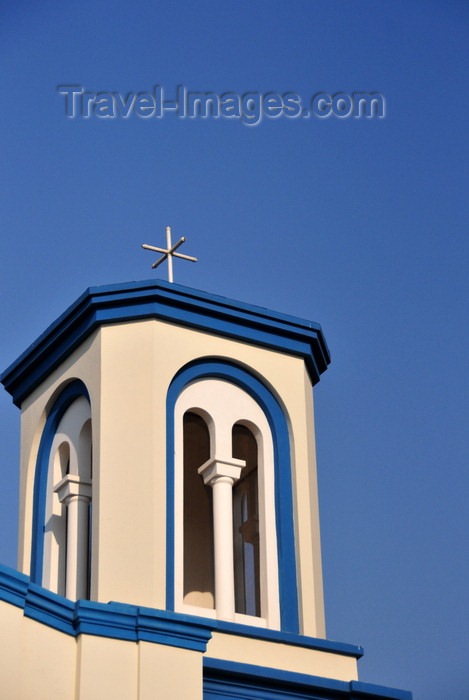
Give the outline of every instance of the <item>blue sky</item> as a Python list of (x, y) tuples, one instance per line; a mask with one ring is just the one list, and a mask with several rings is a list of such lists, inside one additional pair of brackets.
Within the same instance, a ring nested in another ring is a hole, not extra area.
[[(165, 225), (172, 225), (174, 238), (186, 235), (185, 253), (199, 257), (198, 264), (175, 263), (175, 279), (179, 283), (321, 322), (333, 361), (316, 390), (316, 422), (327, 629), (329, 638), (364, 645), (360, 679), (413, 690), (415, 700), (467, 699), (467, 632), (469, 628), (468, 487), (468, 263), (468, 33), (469, 7), (465, 1), (390, 2), (337, 0), (152, 2), (4, 2), (1, 11), (1, 234), (0, 367), (5, 369), (87, 286), (166, 276), (165, 268), (151, 272), (152, 254), (142, 250), (140, 243), (163, 245)], [(380, 92), (386, 98), (385, 118), (265, 118), (255, 127), (234, 119), (183, 119), (169, 113), (162, 118), (68, 118), (57, 86), (74, 84), (94, 93), (150, 92), (159, 84), (172, 100), (179, 84), (194, 92), (298, 94), (306, 106), (316, 93)], [(0, 398), (0, 562), (15, 566), (18, 481), (19, 413), (5, 392)]]

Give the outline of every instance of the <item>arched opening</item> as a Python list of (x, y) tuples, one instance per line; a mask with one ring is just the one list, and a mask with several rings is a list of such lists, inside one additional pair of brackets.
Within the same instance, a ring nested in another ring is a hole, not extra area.
[(188, 410), (183, 417), (184, 503), (184, 555), (183, 568), (184, 572), (183, 593), (184, 603), (214, 609), (214, 561), (213, 546), (212, 489), (204, 484), (202, 477), (198, 473), (198, 468), (210, 458), (210, 438), (208, 426), (201, 416)]
[[(79, 394), (65, 390), (52, 409), (45, 426), (38, 457), (37, 482), (35, 486), (35, 519), (36, 541), (33, 546), (32, 569), (36, 577), (41, 572), (38, 582), (53, 591), (73, 600), (90, 597), (91, 526), (92, 468), (91, 459), (92, 455), (90, 405), (80, 386)], [(42, 560), (42, 567), (37, 566), (38, 554)], [(42, 513), (43, 533), (39, 524)]]
[[(92, 506), (93, 502), (90, 494), (83, 504), (83, 521), (79, 528), (77, 535), (82, 541), (77, 543), (77, 550), (83, 552), (81, 565), (84, 570), (81, 575), (84, 597), (90, 599), (91, 585), (92, 521)], [(91, 419), (87, 419), (80, 431), (78, 439), (77, 455), (78, 461), (78, 473), (80, 478), (83, 482), (91, 485), (93, 473), (92, 456), (92, 432)]]
[(174, 405), (174, 509), (174, 558), (174, 605), (176, 610), (259, 626), (279, 628), (279, 589), (277, 536), (275, 506), (275, 465), (273, 436), (264, 408), (248, 392), (234, 382), (217, 377), (204, 377), (182, 386)]
[(260, 572), (260, 549), (258, 479), (258, 448), (256, 439), (252, 431), (243, 424), (237, 423), (232, 427), (232, 457), (246, 461), (246, 465), (242, 470), (240, 479), (233, 485), (233, 537), (234, 559), (235, 602), (235, 612), (260, 617), (261, 613)]
[(62, 440), (51, 456), (48, 484), (46, 518), (44, 524), (45, 556), (44, 585), (51, 590), (65, 596), (66, 588), (67, 529), (67, 510), (65, 505), (61, 503), (53, 492), (53, 486), (68, 475), (70, 471), (70, 444), (68, 440)]

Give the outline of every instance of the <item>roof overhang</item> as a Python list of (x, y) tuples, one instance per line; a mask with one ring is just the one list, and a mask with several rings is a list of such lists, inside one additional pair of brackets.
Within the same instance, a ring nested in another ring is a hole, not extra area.
[(1, 374), (0, 379), (16, 405), (20, 406), (23, 400), (96, 329), (103, 325), (153, 318), (271, 349), (303, 358), (313, 384), (317, 383), (330, 362), (330, 354), (319, 324), (244, 303), (168, 282), (150, 280), (89, 288), (14, 362)]

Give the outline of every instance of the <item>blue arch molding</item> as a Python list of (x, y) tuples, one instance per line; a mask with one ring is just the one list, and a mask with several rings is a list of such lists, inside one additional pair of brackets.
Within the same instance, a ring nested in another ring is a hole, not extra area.
[(171, 283), (152, 280), (90, 288), (71, 306), (1, 375), (0, 379), (18, 406), (44, 379), (54, 369), (96, 329), (102, 325), (112, 323), (154, 318), (209, 332), (302, 357), (305, 362), (313, 384), (317, 383), (330, 361), (329, 351), (319, 324)]
[(166, 576), (167, 606), (169, 610), (174, 610), (174, 407), (177, 399), (184, 387), (192, 380), (206, 378), (219, 378), (232, 382), (249, 393), (264, 411), (272, 433), (274, 452), (275, 486), (275, 502), (279, 575), (279, 591), (281, 626), (283, 631), (297, 634), (299, 630), (297, 580), (294, 533), (293, 504), (289, 434), (285, 416), (277, 401), (267, 388), (255, 377), (243, 369), (226, 361), (208, 360), (197, 360), (181, 369), (174, 378), (168, 390), (166, 411), (167, 419), (167, 563)]
[(44, 532), (45, 511), (49, 456), (53, 440), (60, 422), (66, 411), (75, 400), (84, 396), (90, 403), (90, 398), (85, 385), (81, 380), (76, 379), (67, 385), (58, 397), (48, 414), (42, 434), (37, 457), (34, 483), (33, 506), (32, 540), (31, 559), (31, 581), (38, 584), (42, 584), (43, 564)]

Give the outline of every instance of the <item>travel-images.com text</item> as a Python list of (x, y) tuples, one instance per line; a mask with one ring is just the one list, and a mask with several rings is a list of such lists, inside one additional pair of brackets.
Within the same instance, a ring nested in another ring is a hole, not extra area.
[(166, 115), (173, 114), (180, 118), (217, 118), (237, 119), (248, 125), (259, 125), (263, 118), (308, 118), (312, 116), (324, 119), (328, 117), (381, 118), (385, 117), (385, 98), (379, 93), (339, 93), (332, 95), (325, 93), (318, 93), (311, 98), (308, 108), (304, 108), (302, 98), (296, 93), (270, 93), (248, 92), (241, 95), (231, 92), (218, 95), (211, 92), (189, 92), (185, 86), (177, 87), (175, 100), (166, 100), (163, 86), (155, 86), (152, 92), (130, 92), (125, 95), (115, 92), (92, 92), (79, 85), (62, 85), (57, 87), (57, 91), (64, 96), (65, 113), (68, 118), (89, 118), (93, 116), (104, 119), (128, 118), (133, 114), (140, 118), (161, 118)]

